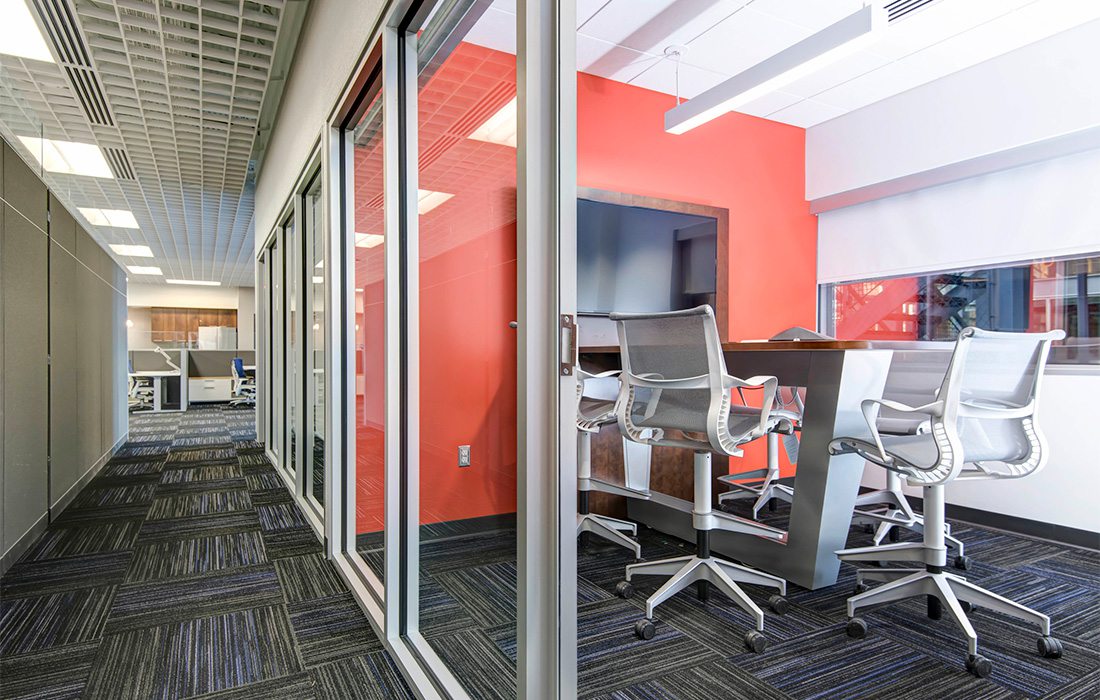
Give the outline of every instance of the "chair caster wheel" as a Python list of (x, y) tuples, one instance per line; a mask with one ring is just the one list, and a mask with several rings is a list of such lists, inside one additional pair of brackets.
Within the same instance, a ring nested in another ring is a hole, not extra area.
[(1063, 645), (1059, 640), (1050, 636), (1040, 637), (1037, 643), (1038, 652), (1043, 658), (1056, 659), (1061, 658), (1063, 654)]
[(642, 640), (649, 640), (653, 638), (655, 634), (655, 625), (648, 619), (644, 619), (637, 622), (634, 628), (634, 632), (637, 637)]
[(619, 597), (625, 599), (631, 598), (634, 594), (634, 588), (631, 582), (623, 580), (616, 584), (615, 593)]
[(868, 584), (862, 581), (858, 581), (854, 587), (854, 592), (856, 595), (861, 594), (869, 590), (870, 588)]
[(900, 533), (896, 527), (891, 528), (888, 534), (888, 538), (891, 543), (896, 543), (900, 542)]
[(747, 648), (754, 653), (761, 653), (765, 651), (769, 643), (767, 638), (761, 633), (755, 630), (749, 630), (744, 637), (744, 641)]
[(849, 619), (846, 628), (846, 632), (849, 637), (856, 639), (861, 639), (865, 637), (868, 631), (868, 625), (862, 618), (854, 617)]
[(969, 614), (973, 612), (977, 609), (972, 603), (965, 601), (960, 601), (960, 606), (964, 613)]
[(883, 561), (873, 560), (872, 561), (868, 561), (866, 562), (869, 566), (877, 568), (882, 568), (883, 566)]
[(778, 615), (783, 615), (788, 612), (790, 605), (785, 597), (778, 595), (771, 595), (768, 600), (768, 605), (772, 612)]
[(870, 524), (864, 524), (863, 529), (864, 533), (872, 535), (875, 533), (875, 529), (874, 525)]
[(963, 555), (957, 555), (954, 561), (955, 568), (960, 570), (967, 571), (971, 570), (972, 566), (972, 560), (970, 557)]
[(992, 671), (992, 662), (988, 659), (980, 655), (970, 655), (966, 662), (966, 670), (978, 678), (985, 678), (989, 677)]

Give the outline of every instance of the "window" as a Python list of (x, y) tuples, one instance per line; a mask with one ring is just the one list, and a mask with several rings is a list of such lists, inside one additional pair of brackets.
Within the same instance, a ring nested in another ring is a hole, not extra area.
[(1068, 338), (1053, 349), (1052, 363), (1100, 364), (1100, 256), (1056, 261), (1041, 261), (995, 268), (947, 271), (926, 275), (825, 285), (822, 328), (836, 338), (893, 341), (953, 341), (961, 329), (973, 325), (989, 330), (1042, 332), (1062, 328)]

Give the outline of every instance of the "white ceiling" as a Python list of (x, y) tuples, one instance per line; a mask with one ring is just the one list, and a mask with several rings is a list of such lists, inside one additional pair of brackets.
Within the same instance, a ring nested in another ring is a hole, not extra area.
[[(167, 278), (218, 281), (225, 285), (253, 285), (252, 238), (253, 194), (246, 180), (285, 0), (74, 0), (70, 3), (31, 3), (75, 9), (77, 39), (86, 45), (91, 61), (76, 58), (49, 41), (56, 63), (0, 55), (0, 133), (27, 157), (18, 135), (91, 143), (125, 152), (134, 178), (104, 178), (43, 173), (48, 184), (78, 218), (77, 207), (132, 210), (140, 229), (87, 226), (104, 247), (112, 243), (149, 245), (155, 257), (134, 258), (110, 254), (123, 265), (161, 266), (164, 276), (130, 275), (130, 282), (157, 283)], [(74, 87), (73, 75), (101, 87), (109, 117), (91, 118)]]
[[(689, 99), (803, 39), (864, 6), (864, 0), (578, 0), (577, 65), (581, 71), (670, 94), (677, 94), (677, 64), (663, 54), (669, 46), (684, 46), (679, 63), (679, 96)], [(935, 0), (890, 22), (880, 38), (864, 49), (790, 85), (750, 103), (738, 111), (802, 127), (812, 126), (1100, 17), (1100, 0)], [(514, 0), (495, 0), (467, 40), (514, 54)], [(890, 0), (873, 0), (888, 5)]]

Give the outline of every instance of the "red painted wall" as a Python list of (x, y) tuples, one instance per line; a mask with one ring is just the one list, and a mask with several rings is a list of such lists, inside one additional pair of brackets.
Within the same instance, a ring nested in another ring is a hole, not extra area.
[[(514, 95), (514, 56), (463, 43), (422, 90), (420, 116), (421, 188), (454, 193), (455, 197), (421, 219), (421, 231), (426, 247), (421, 260), (421, 507), (423, 523), (514, 512), (516, 496), (515, 419), (515, 333), (506, 326), (515, 316), (515, 149), (472, 141), (464, 137)], [(814, 326), (816, 291), (816, 222), (804, 197), (804, 129), (739, 114), (729, 114), (680, 137), (663, 132), (663, 113), (675, 103), (671, 96), (580, 73), (578, 77), (578, 185), (721, 207), (730, 209), (729, 339), (765, 338), (793, 325)], [(367, 482), (377, 484), (377, 459), (360, 456), (360, 501), (378, 503)], [(750, 446), (745, 459), (732, 461), (735, 472), (763, 465), (763, 444)], [(380, 505), (358, 509), (359, 532), (374, 530)], [(379, 444), (377, 426), (361, 426), (359, 443), (368, 453)], [(456, 451), (459, 444), (472, 444), (474, 467), (457, 469)], [(375, 192), (357, 189), (356, 201), (380, 200)]]

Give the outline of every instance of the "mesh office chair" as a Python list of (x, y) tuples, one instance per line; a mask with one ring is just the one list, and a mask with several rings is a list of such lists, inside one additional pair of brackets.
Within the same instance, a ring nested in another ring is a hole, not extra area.
[[(842, 437), (830, 443), (830, 453), (854, 452), (876, 464), (901, 475), (912, 486), (922, 487), (924, 496), (923, 542), (885, 545), (839, 551), (837, 556), (846, 561), (912, 560), (924, 564), (924, 569), (859, 570), (856, 595), (847, 600), (848, 634), (856, 638), (866, 635), (867, 623), (854, 615), (858, 608), (927, 595), (929, 618), (938, 619), (943, 605), (968, 638), (967, 670), (980, 677), (987, 677), (993, 668), (990, 660), (978, 654), (977, 635), (966, 614), (970, 606), (979, 606), (1039, 625), (1042, 635), (1038, 642), (1039, 654), (1052, 659), (1062, 655), (1062, 643), (1050, 636), (1050, 617), (983, 589), (955, 574), (945, 572), (946, 560), (944, 498), (944, 485), (956, 479), (993, 479), (1020, 478), (1038, 472), (1048, 459), (1045, 439), (1038, 426), (1037, 405), (1041, 379), (1052, 341), (1066, 337), (1063, 331), (1035, 334), (992, 332), (969, 327), (960, 333), (952, 358), (935, 400), (918, 408), (887, 400), (865, 400), (862, 406), (872, 438)], [(875, 418), (881, 406), (903, 413), (928, 416), (930, 432), (895, 436), (881, 435)], [(866, 579), (882, 581), (886, 584), (866, 591)]]
[[(646, 618), (636, 623), (635, 634), (647, 640), (655, 633), (653, 621), (655, 607), (695, 582), (704, 601), (712, 584), (754, 617), (756, 627), (745, 635), (745, 642), (751, 651), (762, 652), (766, 647), (761, 609), (740, 589), (739, 582), (776, 588), (781, 595), (773, 595), (768, 604), (777, 614), (786, 610), (786, 582), (781, 578), (710, 556), (710, 531), (720, 529), (781, 539), (785, 533), (750, 520), (735, 517), (712, 509), (712, 487), (711, 454), (742, 456), (739, 446), (778, 428), (790, 428), (786, 421), (772, 413), (777, 386), (776, 377), (759, 376), (744, 380), (728, 375), (713, 313), (708, 305), (689, 310), (654, 314), (610, 314), (618, 327), (622, 357), (621, 393), (616, 411), (621, 431), (629, 440), (649, 445), (684, 448), (694, 451), (694, 498), (692, 521), (697, 534), (697, 555), (627, 566), (626, 581), (619, 584), (618, 593), (625, 597), (632, 594), (631, 579), (637, 575), (654, 575), (671, 577), (646, 602)], [(732, 405), (731, 392), (737, 389), (763, 390), (762, 409)]]
[(229, 405), (233, 406), (248, 405), (254, 405), (256, 400), (256, 385), (254, 377), (249, 376), (244, 369), (242, 358), (237, 357), (231, 360), (231, 370), (233, 379), (232, 396)]
[(637, 529), (634, 523), (590, 512), (590, 491), (597, 491), (634, 498), (648, 499), (650, 495), (648, 487), (648, 474), (636, 482), (626, 464), (626, 455), (624, 449), (624, 486), (597, 479), (591, 475), (591, 439), (602, 427), (616, 420), (615, 407), (616, 399), (605, 397), (618, 395), (618, 371), (611, 371), (593, 375), (577, 367), (574, 374), (577, 378), (578, 478), (579, 497), (578, 501), (577, 534), (591, 533), (634, 551), (635, 560), (641, 558), (640, 544), (623, 533), (636, 536)]
[(151, 380), (147, 377), (142, 377), (135, 375), (132, 361), (128, 361), (128, 411), (152, 410), (154, 406), (154, 388)]
[[(779, 482), (779, 444), (781, 432), (772, 429), (767, 435), (767, 465), (765, 469), (730, 474), (719, 477), (719, 481), (729, 485), (733, 489), (719, 495), (719, 504), (725, 504), (735, 500), (755, 497), (752, 510), (754, 520), (759, 517), (759, 512), (766, 503), (773, 510), (776, 499), (793, 503), (793, 487)], [(773, 415), (787, 419), (793, 430), (783, 435), (783, 445), (791, 462), (796, 464), (799, 444), (795, 432), (800, 431), (804, 404), (800, 387), (778, 387), (776, 397), (778, 407), (772, 411)]]

